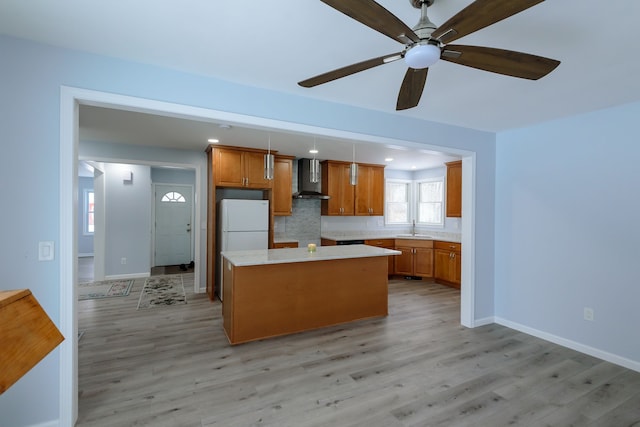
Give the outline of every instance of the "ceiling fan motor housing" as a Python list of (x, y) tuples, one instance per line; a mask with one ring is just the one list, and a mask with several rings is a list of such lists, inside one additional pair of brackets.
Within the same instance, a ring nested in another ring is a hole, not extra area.
[(431, 6), (434, 2), (436, 0), (409, 0), (410, 4), (414, 7), (418, 9), (420, 9), (423, 3), (425, 3), (428, 5), (426, 6)]

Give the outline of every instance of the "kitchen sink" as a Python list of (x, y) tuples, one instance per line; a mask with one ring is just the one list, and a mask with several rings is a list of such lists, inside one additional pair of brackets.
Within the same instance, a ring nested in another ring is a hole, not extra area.
[(424, 234), (415, 234), (408, 233), (404, 234), (397, 234), (396, 237), (405, 237), (423, 239), (433, 239), (433, 236), (428, 235)]

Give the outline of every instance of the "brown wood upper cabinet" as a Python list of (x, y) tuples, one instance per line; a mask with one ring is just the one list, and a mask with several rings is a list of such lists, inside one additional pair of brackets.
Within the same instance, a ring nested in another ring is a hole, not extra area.
[(321, 170), (322, 188), (331, 199), (321, 201), (321, 214), (337, 216), (344, 215), (354, 215), (355, 186), (350, 185), (350, 171), (348, 162), (324, 161), (321, 164)]
[(384, 213), (384, 165), (358, 164), (358, 183), (354, 186), (350, 184), (350, 162), (322, 161), (322, 189), (330, 196), (330, 200), (323, 200), (321, 204), (321, 215), (335, 216), (372, 215), (381, 217)]
[(293, 161), (294, 157), (286, 156), (275, 156), (274, 165), (273, 196), (273, 212), (275, 216), (290, 216), (292, 213), (292, 187)]
[(384, 216), (384, 167), (375, 165), (358, 165), (358, 183), (355, 190), (355, 215), (368, 216)]
[(226, 187), (262, 189), (267, 189), (272, 188), (272, 181), (264, 178), (264, 154), (267, 152), (263, 150), (243, 149), (238, 149), (231, 147), (219, 147), (217, 146), (212, 148), (214, 152), (215, 186), (222, 187)]
[(447, 170), (446, 195), (446, 217), (461, 217), (462, 209), (462, 161), (446, 162)]

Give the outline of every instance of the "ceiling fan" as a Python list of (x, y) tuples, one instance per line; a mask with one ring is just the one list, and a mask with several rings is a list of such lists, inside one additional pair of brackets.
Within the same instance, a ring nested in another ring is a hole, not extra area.
[(452, 45), (448, 43), (530, 8), (545, 0), (476, 0), (438, 28), (427, 17), (427, 10), (436, 0), (409, 0), (412, 6), (421, 10), (421, 17), (417, 25), (412, 29), (389, 11), (373, 0), (321, 0), (326, 4), (371, 28), (405, 45), (402, 51), (378, 57), (337, 69), (299, 82), (300, 86), (309, 88), (322, 84), (404, 58), (408, 67), (398, 95), (396, 110), (403, 110), (417, 106), (424, 88), (429, 67), (436, 63), (439, 59), (495, 73), (532, 80), (537, 80), (551, 72), (559, 65), (560, 61), (534, 55), (502, 49), (463, 45)]

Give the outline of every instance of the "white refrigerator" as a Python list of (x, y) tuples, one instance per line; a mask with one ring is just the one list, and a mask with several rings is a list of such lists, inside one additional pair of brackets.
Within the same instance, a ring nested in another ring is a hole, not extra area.
[(223, 199), (218, 204), (218, 211), (217, 248), (219, 264), (219, 278), (216, 290), (221, 301), (223, 297), (223, 277), (222, 258), (219, 252), (230, 251), (260, 249), (268, 249), (269, 213), (269, 200)]

